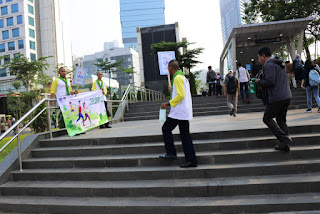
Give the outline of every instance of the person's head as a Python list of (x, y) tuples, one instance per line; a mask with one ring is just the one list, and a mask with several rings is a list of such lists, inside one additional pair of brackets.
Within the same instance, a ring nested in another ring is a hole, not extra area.
[(286, 66), (288, 64), (290, 64), (290, 61), (285, 61)]
[(233, 71), (231, 70), (229, 70), (228, 75), (232, 75), (231, 76), (233, 75)]
[(85, 106), (85, 102), (84, 101), (83, 106)]
[(239, 62), (238, 61), (237, 66), (238, 68), (242, 66), (243, 65)]
[(317, 60), (313, 60), (312, 63), (315, 67), (317, 64)]
[(271, 53), (270, 48), (266, 47), (261, 48), (258, 52), (258, 55), (259, 61), (263, 66), (270, 57), (271, 57)]
[(52, 113), (55, 114), (55, 112)]
[(101, 71), (98, 71), (97, 74), (98, 79), (101, 80), (102, 80), (102, 76), (103, 76)]
[(276, 56), (273, 58), (278, 59), (279, 59), (279, 56)]
[(300, 55), (298, 54), (297, 53), (295, 59), (300, 59)]
[(179, 64), (177, 60), (171, 60), (168, 65), (168, 68), (170, 75), (174, 75), (176, 72), (177, 71), (179, 70)]
[(314, 66), (311, 61), (312, 60), (307, 59), (309, 60), (306, 60), (304, 67), (308, 69), (313, 69), (314, 67)]
[(65, 78), (67, 73), (66, 69), (64, 67), (60, 67), (59, 70), (59, 75), (63, 78)]
[(210, 66), (208, 66), (208, 70), (211, 70), (213, 68)]

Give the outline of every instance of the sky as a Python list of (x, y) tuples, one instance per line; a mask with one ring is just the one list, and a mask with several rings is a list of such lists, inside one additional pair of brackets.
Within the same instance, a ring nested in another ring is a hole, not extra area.
[[(166, 24), (172, 24), (178, 21), (180, 29), (181, 37), (186, 37), (189, 42), (196, 42), (189, 48), (196, 48), (200, 47), (205, 49), (203, 53), (199, 55), (199, 59), (202, 63), (192, 70), (199, 70), (206, 69), (210, 65), (215, 69), (219, 68), (219, 61), (223, 46), (221, 29), (219, 0), (199, 0), (195, 1), (187, 0), (165, 0), (165, 14)], [(95, 53), (103, 50), (104, 42), (108, 42), (116, 40), (122, 43), (120, 16), (120, 6), (119, 0), (69, 0), (70, 29), (73, 54), (77, 56), (81, 56)]]

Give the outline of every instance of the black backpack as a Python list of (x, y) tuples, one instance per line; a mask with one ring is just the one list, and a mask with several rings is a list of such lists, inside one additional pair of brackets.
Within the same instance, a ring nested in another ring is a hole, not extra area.
[(228, 76), (227, 90), (228, 94), (236, 94), (237, 92), (238, 84), (236, 82), (236, 78), (234, 76), (230, 76), (229, 78)]
[(213, 70), (210, 70), (209, 72), (209, 76), (210, 80), (214, 81), (215, 80), (217, 79), (216, 74)]

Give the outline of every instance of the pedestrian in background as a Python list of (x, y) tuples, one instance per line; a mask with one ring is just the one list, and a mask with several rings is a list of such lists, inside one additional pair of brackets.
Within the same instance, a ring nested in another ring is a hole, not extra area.
[(240, 84), (238, 79), (234, 75), (232, 70), (230, 70), (228, 74), (225, 78), (224, 83), (224, 96), (227, 97), (227, 104), (230, 110), (230, 116), (234, 116), (235, 117), (237, 112), (238, 98), (239, 93), (240, 89)]
[(294, 61), (293, 62), (292, 69), (295, 76), (295, 79), (298, 85), (300, 85), (303, 78), (303, 74), (304, 68), (303, 62), (300, 58), (300, 56), (301, 55), (297, 54)]
[(285, 68), (288, 75), (288, 79), (290, 84), (292, 84), (293, 88), (296, 89), (297, 89), (296, 78), (295, 80), (295, 75), (292, 68), (292, 63), (289, 62), (291, 61), (286, 61), (285, 64), (286, 67)]
[[(248, 103), (248, 104), (250, 103), (249, 86), (250, 79), (250, 75), (247, 70), (243, 67), (241, 63), (237, 63), (237, 69), (235, 77), (236, 76), (240, 83), (240, 92), (242, 101)], [(246, 95), (246, 100), (245, 100), (244, 96), (244, 92)]]
[(208, 70), (206, 80), (209, 86), (209, 92), (208, 96), (210, 96), (215, 95), (216, 91), (216, 83), (217, 77), (215, 71), (213, 71), (211, 66), (208, 66)]
[(171, 106), (171, 109), (167, 119), (162, 127), (163, 139), (165, 144), (166, 154), (158, 156), (162, 159), (172, 160), (177, 159), (177, 153), (174, 144), (173, 136), (172, 135), (172, 131), (179, 125), (181, 139), (185, 156), (186, 163), (180, 166), (182, 168), (197, 167), (197, 160), (189, 128), (189, 120), (193, 119), (192, 101), (189, 82), (184, 75), (182, 71), (178, 70), (179, 68), (179, 64), (177, 60), (171, 60), (168, 65), (168, 69), (171, 76), (173, 76), (172, 99), (167, 102), (161, 104), (161, 109), (165, 109), (169, 106)]
[(220, 74), (221, 73), (217, 73), (217, 78), (216, 82), (217, 80), (216, 87), (216, 95), (222, 95), (222, 78)]
[[(263, 121), (277, 138), (280, 142), (279, 145), (275, 146), (275, 149), (287, 152), (290, 151), (289, 145), (292, 141), (289, 135), (289, 131), (286, 122), (287, 111), (292, 97), (287, 74), (285, 68), (281, 60), (273, 59), (271, 57), (271, 52), (268, 46), (260, 49), (258, 53), (258, 57), (260, 62), (263, 66), (263, 74), (261, 75), (261, 79), (256, 79), (257, 84), (263, 88), (262, 97), (263, 103), (267, 106), (264, 113)], [(276, 118), (276, 122), (275, 122), (273, 118)]]
[(310, 85), (310, 81), (309, 76), (311, 70), (315, 70), (317, 73), (316, 69), (310, 60), (306, 60), (304, 67), (302, 83), (301, 81), (301, 88), (305, 90), (306, 90), (307, 99), (307, 103), (308, 109), (304, 112), (309, 113), (313, 112), (312, 111), (312, 92), (317, 103), (318, 109), (318, 111), (316, 112), (320, 113), (320, 106), (319, 89), (319, 85), (313, 85), (315, 86)]

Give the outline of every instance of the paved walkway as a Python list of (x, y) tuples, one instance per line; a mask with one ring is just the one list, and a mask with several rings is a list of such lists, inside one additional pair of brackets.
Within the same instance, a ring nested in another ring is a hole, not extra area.
[[(232, 130), (240, 130), (262, 128), (266, 128), (266, 125), (262, 122), (263, 112), (256, 113), (239, 114), (235, 118), (228, 115), (221, 115), (197, 117), (190, 121), (190, 133), (223, 131)], [(161, 128), (163, 123), (161, 123), (157, 120), (146, 120), (142, 121), (137, 121), (118, 123), (113, 125), (111, 129), (99, 129), (97, 128), (89, 131), (84, 135), (76, 136), (72, 138), (103, 138), (120, 137), (137, 136), (160, 135), (162, 134)], [(313, 113), (304, 113), (303, 109), (289, 110), (287, 115), (288, 126), (298, 126), (314, 124), (320, 124), (320, 113), (317, 113), (317, 109), (313, 109)], [(62, 136), (58, 139), (69, 139), (69, 136)], [(179, 133), (179, 129), (177, 127), (172, 133)]]

